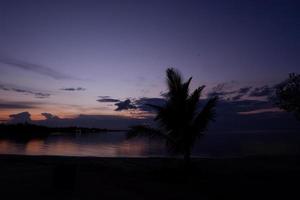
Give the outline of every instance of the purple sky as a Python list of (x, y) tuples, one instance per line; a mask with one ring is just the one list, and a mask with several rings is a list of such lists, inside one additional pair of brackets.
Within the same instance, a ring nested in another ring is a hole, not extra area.
[(61, 117), (70, 117), (81, 114), (94, 115), (117, 115), (134, 116), (140, 111), (115, 111), (119, 103), (128, 99), (132, 102), (144, 97), (159, 97), (161, 92), (165, 90), (165, 71), (167, 67), (174, 67), (180, 70), (185, 77), (193, 76), (192, 88), (203, 84), (207, 85), (207, 94), (218, 84), (224, 85), (222, 90), (232, 91), (247, 86), (251, 86), (251, 92), (256, 87), (271, 86), (287, 77), (289, 72), (300, 72), (300, 6), (298, 1), (280, 0), (234, 1), (174, 1), (123, 1), (62, 0), (56, 1), (0, 0), (0, 119), (6, 119), (10, 113), (29, 111), (34, 119), (43, 119), (42, 112), (52, 113)]

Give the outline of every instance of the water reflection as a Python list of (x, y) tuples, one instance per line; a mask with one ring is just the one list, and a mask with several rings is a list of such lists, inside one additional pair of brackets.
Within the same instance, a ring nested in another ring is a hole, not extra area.
[[(163, 142), (147, 138), (137, 138), (126, 141), (126, 134), (121, 132), (110, 133), (95, 133), (78, 136), (72, 135), (53, 135), (45, 139), (34, 139), (26, 141), (0, 140), (0, 154), (14, 154), (37, 155), (57, 155), (80, 156), (118, 157), (134, 157), (157, 156), (164, 156), (168, 155)], [(197, 142), (193, 152), (193, 156), (208, 157), (245, 156), (246, 155), (267, 155), (300, 154), (300, 134), (296, 132), (284, 132), (280, 131), (274, 132), (261, 132), (243, 132), (233, 133), (235, 132), (209, 133)]]
[(30, 140), (28, 143), (24, 144), (24, 152), (26, 152), (26, 154), (39, 154), (40, 152), (40, 151), (44, 145), (44, 141), (42, 140), (36, 139), (32, 139), (34, 140)]
[(118, 132), (116, 133), (96, 133), (78, 136), (72, 135), (59, 135), (51, 136), (46, 139), (34, 139), (27, 141), (19, 142), (21, 141), (5, 140), (0, 140), (0, 154), (14, 154), (37, 155), (58, 155), (81, 156), (95, 156), (108, 157), (147, 156), (151, 155), (156, 156), (165, 154), (165, 150), (163, 142), (161, 141), (138, 138), (130, 140), (126, 140), (126, 134)]

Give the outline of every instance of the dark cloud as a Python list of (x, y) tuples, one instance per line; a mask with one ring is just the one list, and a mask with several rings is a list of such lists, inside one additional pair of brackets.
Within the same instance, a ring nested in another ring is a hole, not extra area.
[(246, 97), (247, 96), (249, 92), (252, 88), (251, 86), (246, 86), (248, 87), (244, 87), (240, 88), (232, 93), (230, 98), (226, 99), (228, 100), (233, 101), (239, 101), (243, 99), (243, 97)]
[(112, 98), (109, 96), (97, 96), (100, 98)]
[(215, 91), (220, 91), (224, 90), (224, 89), (227, 84), (228, 83), (220, 83), (216, 85), (212, 90)]
[(107, 98), (102, 98), (104, 99), (99, 99), (96, 101), (103, 103), (114, 103), (119, 102), (121, 101), (117, 99)]
[(31, 116), (29, 112), (21, 112), (23, 113), (13, 114), (9, 116), (10, 118), (9, 123), (30, 123), (31, 121)]
[(10, 91), (11, 90), (7, 87), (3, 85), (0, 85), (0, 90), (6, 91)]
[(229, 100), (234, 101), (238, 101), (242, 99), (243, 96), (244, 98), (244, 94), (238, 94), (238, 95), (231, 97), (231, 99)]
[(246, 86), (248, 87), (243, 87), (238, 90), (239, 95), (240, 94), (243, 94), (244, 95), (248, 93), (252, 88), (251, 86)]
[(27, 109), (36, 108), (36, 105), (34, 103), (22, 102), (12, 102), (0, 101), (0, 109)]
[(51, 68), (36, 64), (20, 61), (15, 59), (7, 58), (0, 57), (0, 63), (2, 63), (10, 66), (13, 67), (33, 72), (50, 77), (57, 80), (62, 80), (67, 79), (78, 80), (75, 78), (57, 71), (52, 69)]
[(36, 92), (32, 93), (35, 95), (35, 98), (44, 99), (45, 98), (49, 98), (51, 95), (47, 93)]
[(130, 99), (128, 99), (124, 101), (121, 101), (115, 104), (117, 107), (115, 110), (116, 111), (120, 111), (124, 110), (135, 109), (137, 108), (134, 104)]
[(135, 100), (126, 99), (125, 101), (120, 101), (122, 100), (112, 98), (109, 96), (99, 96), (100, 99), (96, 100), (99, 102), (104, 103), (115, 103), (114, 105), (118, 107), (114, 110), (117, 111), (119, 111), (133, 109), (139, 109), (137, 110), (152, 112), (153, 110), (153, 108), (148, 104), (155, 105), (161, 105), (166, 101), (162, 98), (147, 98), (145, 97)]
[(164, 98), (168, 96), (168, 93), (163, 91), (161, 91), (159, 96), (163, 97)]
[(17, 88), (15, 87), (11, 87), (3, 85), (0, 85), (0, 90), (6, 91), (10, 91), (18, 93), (21, 93), (26, 95), (30, 94), (28, 95), (34, 95), (35, 98), (48, 98), (52, 95), (48, 93), (38, 92), (32, 91), (30, 90)]
[(234, 82), (229, 82), (231, 83), (221, 83), (212, 88), (212, 90), (208, 93), (208, 97), (212, 97), (217, 96), (220, 98), (225, 98), (229, 95), (231, 95), (237, 93), (237, 92), (238, 91), (230, 89), (233, 87), (229, 86)]
[(268, 88), (264, 88), (267, 86), (264, 86), (260, 88), (256, 88), (253, 90), (252, 91), (253, 87), (251, 86), (242, 87), (235, 89), (232, 88), (234, 87), (227, 86), (230, 84), (224, 83), (220, 84), (219, 84), (215, 87), (208, 93), (208, 97), (218, 96), (221, 99), (229, 101), (238, 101), (245, 98), (242, 97), (246, 97), (251, 96), (253, 97), (259, 95), (264, 96), (263, 94), (265, 91), (266, 93)]
[(165, 99), (163, 98), (148, 98), (144, 97), (142, 98), (141, 98), (135, 101), (135, 105), (139, 110), (144, 111), (152, 112), (156, 110), (152, 109), (154, 108), (148, 105), (152, 105), (161, 106), (165, 104)]
[(212, 91), (214, 92), (209, 92), (208, 95), (208, 97), (213, 97), (218, 96), (219, 98), (223, 98), (225, 99), (228, 95), (232, 95), (236, 93), (236, 91)]
[(59, 117), (54, 115), (50, 113), (41, 113), (42, 117), (43, 116), (48, 120), (60, 119), (59, 118)]
[(76, 87), (78, 88), (69, 87), (71, 88), (63, 88), (60, 90), (69, 91), (84, 91), (87, 89), (80, 87)]
[(118, 99), (112, 98), (109, 96), (99, 96), (99, 99), (96, 101), (103, 103), (116, 103), (121, 101)]
[(271, 95), (273, 93), (274, 89), (266, 85), (267, 86), (257, 87), (253, 90), (250, 92), (249, 96), (252, 97), (267, 97)]

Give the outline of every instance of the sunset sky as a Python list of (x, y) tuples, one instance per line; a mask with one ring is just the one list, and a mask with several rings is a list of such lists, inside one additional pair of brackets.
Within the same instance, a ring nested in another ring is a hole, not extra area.
[[(192, 88), (203, 84), (207, 86), (204, 98), (211, 93), (223, 94), (226, 101), (264, 100), (271, 90), (273, 85), (283, 80), (292, 72), (300, 73), (300, 8), (299, 1), (280, 0), (234, 1), (216, 1), (212, 0), (202, 1), (130, 1), (124, 0), (116, 1), (68, 0), (51, 1), (41, 0), (37, 1), (29, 0), (20, 1), (12, 0), (0, 0), (0, 120), (7, 120), (12, 113), (31, 112), (31, 119), (40, 120), (46, 117), (40, 113), (50, 113), (61, 118), (73, 118), (79, 115), (120, 116), (136, 117), (147, 110), (140, 109), (138, 104), (150, 98), (161, 98), (160, 94), (165, 91), (165, 70), (169, 67), (177, 68), (186, 77), (193, 76)], [(271, 106), (260, 106), (259, 111), (277, 111)], [(255, 113), (257, 108), (246, 110), (244, 114)]]

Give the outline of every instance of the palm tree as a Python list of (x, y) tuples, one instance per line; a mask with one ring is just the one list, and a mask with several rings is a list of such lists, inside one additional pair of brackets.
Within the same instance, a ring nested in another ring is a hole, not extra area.
[(155, 109), (157, 113), (155, 120), (158, 124), (157, 128), (152, 127), (145, 125), (132, 126), (128, 133), (129, 138), (143, 135), (152, 136), (157, 136), (162, 137), (166, 140), (166, 144), (168, 148), (172, 153), (184, 155), (184, 159), (187, 165), (190, 161), (190, 157), (192, 149), (197, 138), (204, 133), (207, 128), (210, 121), (215, 119), (215, 106), (217, 101), (217, 97), (210, 98), (200, 111), (199, 108), (201, 93), (205, 86), (200, 86), (190, 94), (189, 87), (192, 77), (185, 82), (184, 83), (179, 72), (172, 68), (166, 70), (168, 91), (164, 96), (166, 100), (164, 106), (148, 105)]

